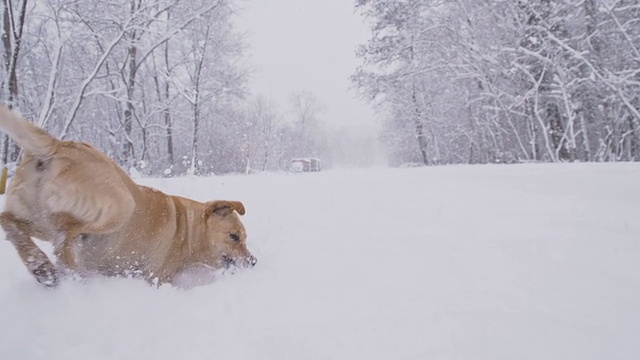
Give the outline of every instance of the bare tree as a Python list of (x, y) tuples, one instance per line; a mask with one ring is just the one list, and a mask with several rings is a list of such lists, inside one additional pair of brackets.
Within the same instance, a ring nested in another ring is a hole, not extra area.
[(296, 137), (294, 145), (294, 152), (299, 156), (314, 156), (317, 151), (317, 144), (314, 137), (319, 125), (319, 117), (325, 109), (325, 105), (323, 105), (314, 93), (307, 91), (296, 91), (291, 96), (291, 108), (294, 124), (294, 128), (296, 132)]
[[(18, 1), (15, 9), (12, 0), (5, 0), (3, 3), (3, 28), (2, 39), (4, 51), (3, 59), (6, 78), (2, 87), (6, 101), (10, 107), (14, 107), (18, 103), (19, 93), (17, 70), (18, 61), (22, 42), (27, 6), (27, 0)], [(4, 136), (2, 150), (2, 161), (4, 165), (9, 161), (15, 161), (18, 156), (18, 151), (15, 147), (13, 152), (9, 155), (9, 137), (5, 134)]]
[(275, 161), (271, 158), (275, 157), (274, 151), (277, 147), (277, 143), (275, 137), (277, 130), (282, 124), (282, 115), (277, 112), (275, 104), (263, 97), (259, 96), (249, 102), (243, 112), (244, 116), (242, 121), (245, 125), (243, 130), (244, 144), (244, 149), (246, 161), (245, 173), (249, 173), (254, 170), (258, 169), (264, 172), (270, 169), (276, 169)]

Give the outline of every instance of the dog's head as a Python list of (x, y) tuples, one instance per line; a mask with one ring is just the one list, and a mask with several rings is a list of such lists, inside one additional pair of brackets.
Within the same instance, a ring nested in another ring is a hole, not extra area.
[(213, 201), (206, 204), (205, 212), (207, 229), (207, 236), (212, 247), (214, 259), (210, 259), (217, 268), (227, 268), (232, 266), (243, 267), (254, 267), (258, 260), (248, 251), (246, 244), (246, 231), (238, 215), (244, 215), (245, 209), (241, 202), (233, 201)]

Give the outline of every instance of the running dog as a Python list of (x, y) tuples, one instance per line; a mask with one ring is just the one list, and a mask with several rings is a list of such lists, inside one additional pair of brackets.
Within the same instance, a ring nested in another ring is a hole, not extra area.
[[(8, 187), (5, 210), (0, 215), (0, 224), (26, 266), (39, 282), (49, 287), (57, 286), (62, 274), (101, 274), (109, 276), (139, 276), (154, 284), (173, 283), (179, 275), (194, 268), (223, 269), (231, 266), (252, 267), (258, 262), (246, 247), (246, 231), (239, 217), (245, 213), (243, 203), (236, 201), (214, 201), (203, 203), (177, 196), (172, 196), (151, 188), (138, 185), (112, 160), (88, 144), (58, 140), (5, 106), (0, 104), (0, 129), (6, 132), (24, 151), (24, 156)], [(53, 243), (54, 252), (58, 260), (56, 266), (34, 242), (32, 237)]]

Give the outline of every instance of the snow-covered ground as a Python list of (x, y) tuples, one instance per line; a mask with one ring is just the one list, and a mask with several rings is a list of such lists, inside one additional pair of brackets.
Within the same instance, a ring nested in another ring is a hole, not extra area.
[(321, 173), (140, 180), (164, 191), (203, 200), (238, 199), (246, 204), (245, 224), (249, 233), (249, 247), (259, 260), (255, 268), (220, 277), (215, 283), (186, 290), (169, 287), (155, 289), (140, 280), (99, 278), (85, 283), (67, 281), (53, 291), (45, 290), (30, 277), (9, 242), (0, 241), (0, 359), (478, 359), (640, 359), (640, 163), (620, 164), (540, 164), (328, 171)]

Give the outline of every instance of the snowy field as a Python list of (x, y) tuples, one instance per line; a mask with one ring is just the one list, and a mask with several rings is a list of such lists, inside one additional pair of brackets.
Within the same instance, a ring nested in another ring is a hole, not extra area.
[(224, 275), (214, 283), (186, 290), (166, 286), (156, 290), (140, 280), (96, 278), (84, 283), (68, 280), (55, 290), (45, 290), (30, 277), (9, 242), (0, 241), (0, 359), (532, 359), (640, 359), (640, 163), (620, 164), (540, 164), (328, 171), (321, 173), (140, 180), (163, 191), (203, 200), (240, 199), (248, 207), (244, 220), (249, 233), (249, 247), (259, 260), (255, 268)]

